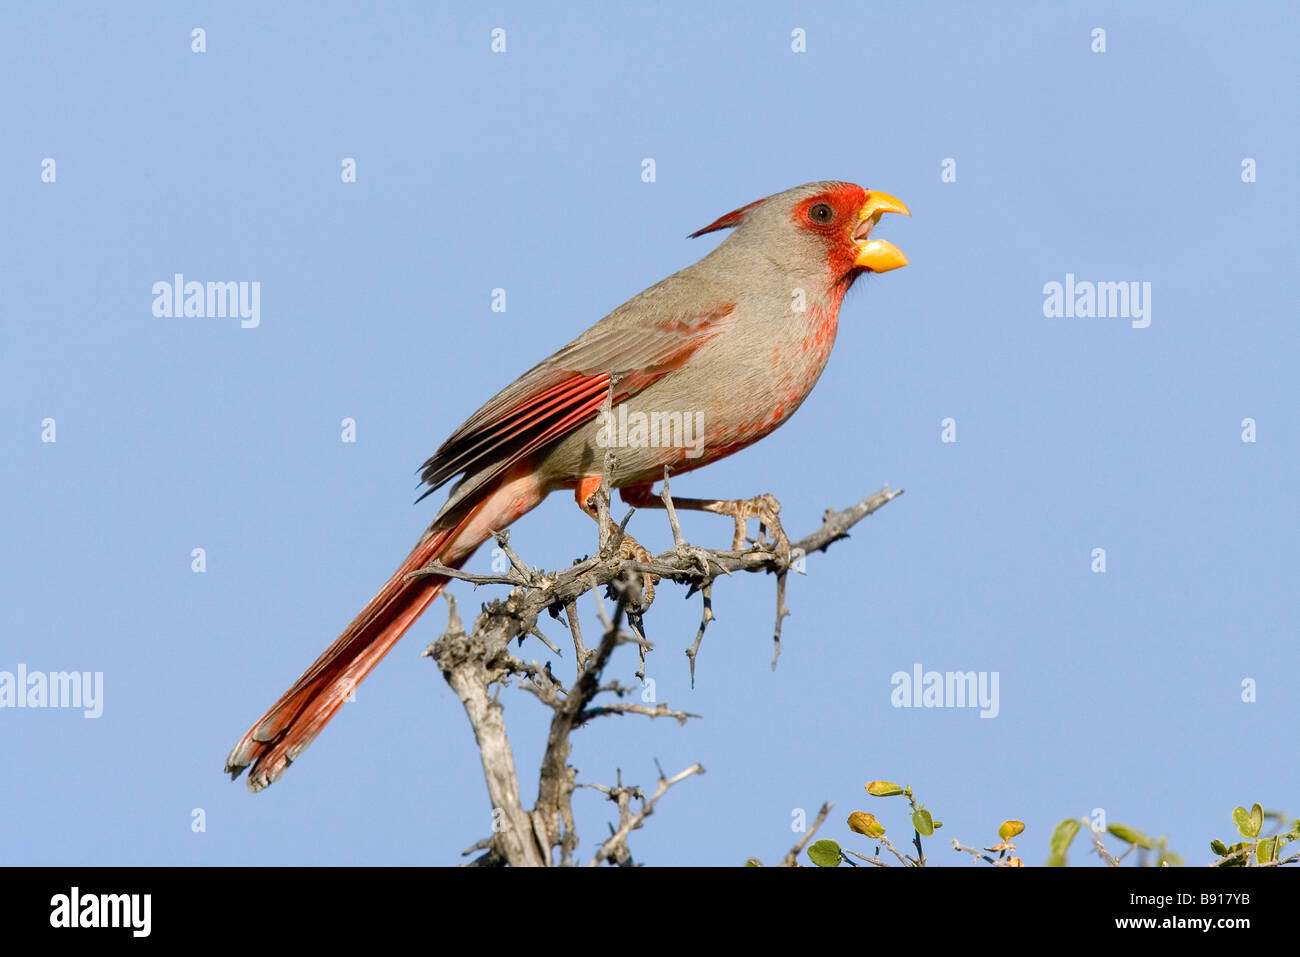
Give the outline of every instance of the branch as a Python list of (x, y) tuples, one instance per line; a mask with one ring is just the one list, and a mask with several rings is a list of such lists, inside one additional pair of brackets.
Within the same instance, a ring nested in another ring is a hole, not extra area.
[[(599, 528), (599, 551), (555, 573), (530, 567), (510, 546), (508, 532), (493, 533), (511, 565), (503, 574), (475, 575), (435, 562), (406, 576), (455, 578), (476, 585), (511, 585), (507, 597), (484, 603), (471, 631), (466, 635), (450, 595), (448, 631), (426, 650), (460, 699), (478, 741), (493, 814), (493, 835), (484, 845), (483, 863), (542, 866), (554, 863), (553, 852), (558, 847), (560, 864), (570, 864), (578, 845), (570, 803), (577, 773), (569, 764), (572, 732), (598, 716), (625, 714), (673, 718), (682, 723), (699, 716), (661, 704), (650, 706), (629, 702), (593, 705), (600, 693), (626, 693), (616, 684), (602, 684), (601, 677), (618, 645), (635, 643), (640, 653), (638, 675), (643, 677), (649, 644), (640, 620), (653, 598), (653, 578), (672, 580), (702, 594), (703, 610), (699, 628), (687, 654), (694, 683), (695, 663), (705, 630), (712, 619), (712, 585), (717, 577), (739, 571), (773, 573), (778, 577), (773, 667), (780, 652), (781, 621), (789, 612), (785, 602), (786, 573), (799, 560), (848, 536), (851, 527), (903, 493), (886, 487), (844, 510), (826, 510), (819, 528), (793, 544), (788, 556), (764, 540), (747, 549), (709, 550), (689, 544), (682, 535), (666, 482), (661, 494), (673, 533), (673, 546), (659, 555), (631, 558), (622, 546), (630, 513), (619, 525), (611, 521), (607, 480), (594, 496)], [(521, 805), (519, 783), (497, 693), (489, 693), (492, 685), (508, 685), (514, 677), (552, 711), (546, 749), (541, 763), (536, 804), (530, 812)], [(535, 636), (557, 657), (560, 653), (537, 626), (543, 612), (565, 623), (573, 638), (576, 674), (569, 688), (546, 666), (526, 662), (510, 653), (511, 644)], [(631, 858), (625, 842), (671, 785), (704, 769), (695, 765), (673, 778), (660, 777), (660, 788), (650, 800), (620, 786), (605, 791), (621, 804), (620, 825), (592, 862)], [(598, 647), (586, 648), (578, 621), (577, 600), (588, 593), (595, 593), (604, 630)], [(603, 591), (617, 602), (613, 617), (608, 616), (599, 595)], [(601, 474), (610, 475), (615, 461), (607, 448)], [(634, 814), (629, 802), (637, 796), (645, 805)]]
[[(618, 804), (620, 811), (620, 825), (602, 845), (587, 866), (597, 866), (602, 860), (610, 860), (621, 864), (630, 863), (630, 853), (625, 842), (631, 832), (641, 827), (644, 820), (652, 814), (657, 803), (672, 786), (693, 775), (705, 773), (705, 769), (697, 762), (671, 778), (666, 778), (660, 767), (658, 785), (654, 794), (647, 801), (639, 789), (627, 789), (619, 785), (612, 788), (602, 785), (591, 784), (583, 785), (602, 791)], [(634, 813), (630, 811), (630, 801), (634, 796), (643, 802), (642, 808)]]
[(793, 867), (797, 866), (798, 857), (808, 843), (823, 823), (833, 806), (832, 802), (825, 802), (821, 807), (811, 828), (807, 830), (801, 840), (795, 844), (783, 859), (780, 866), (787, 867)]
[(545, 752), (540, 768), (539, 787), (533, 819), (540, 843), (547, 848), (560, 845), (563, 856), (568, 857), (576, 847), (576, 834), (561, 821), (567, 816), (571, 819), (570, 798), (576, 782), (575, 772), (567, 764), (571, 748), (571, 733), (581, 722), (581, 716), (599, 690), (599, 677), (616, 646), (630, 639), (619, 629), (619, 622), (625, 613), (627, 598), (621, 592), (614, 616), (606, 630), (598, 647), (587, 659), (582, 668), (578, 679), (563, 701), (555, 704)]
[(629, 702), (617, 702), (612, 704), (584, 710), (579, 716), (579, 724), (583, 724), (590, 719), (604, 715), (633, 713), (645, 715), (651, 718), (666, 717), (673, 717), (683, 726), (689, 718), (701, 719), (701, 715), (676, 710), (668, 708), (666, 704), (661, 702), (652, 708), (646, 705)]
[(737, 571), (777, 573), (788, 569), (798, 557), (827, 549), (832, 544), (847, 537), (854, 525), (904, 492), (886, 488), (841, 511), (827, 510), (818, 529), (792, 545), (792, 558), (787, 561), (781, 559), (774, 547), (763, 544), (742, 551), (705, 549), (683, 543), (655, 556), (649, 564), (614, 554), (604, 557), (597, 555), (589, 557), (558, 573), (548, 573), (533, 581), (519, 573), (488, 576), (472, 575), (435, 563), (409, 574), (408, 578), (432, 576), (452, 577), (478, 584), (509, 584), (527, 589), (526, 604), (536, 612), (555, 604), (561, 606), (589, 591), (602, 587), (628, 571), (648, 572), (698, 588), (719, 575)]
[(1085, 820), (1092, 836), (1095, 850), (1109, 866), (1114, 867), (1120, 866), (1120, 861), (1113, 856), (1107, 849), (1104, 844), (1101, 837), (1101, 832), (1093, 828), (1090, 822)]
[(545, 863), (541, 851), (533, 839), (530, 818), (520, 804), (517, 775), (499, 701), (488, 696), (488, 687), (511, 673), (528, 673), (536, 671), (509, 655), (500, 635), (477, 625), (472, 635), (464, 634), (454, 598), (448, 594), (449, 617), (447, 633), (425, 652), (437, 660), (446, 680), (459, 697), (475, 732), (493, 812), (493, 832), (491, 854), (515, 864), (540, 865)]

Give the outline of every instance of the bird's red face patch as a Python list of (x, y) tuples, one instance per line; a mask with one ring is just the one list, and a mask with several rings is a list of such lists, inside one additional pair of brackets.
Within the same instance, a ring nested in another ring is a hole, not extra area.
[(859, 213), (867, 199), (867, 192), (857, 184), (845, 183), (812, 196), (796, 204), (791, 217), (797, 227), (820, 237), (827, 244), (829, 265), (834, 276), (844, 276), (852, 270), (857, 248), (854, 234), (860, 223)]

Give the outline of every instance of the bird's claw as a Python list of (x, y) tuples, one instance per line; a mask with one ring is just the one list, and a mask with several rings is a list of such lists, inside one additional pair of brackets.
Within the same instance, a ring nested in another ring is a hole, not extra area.
[(765, 493), (750, 499), (715, 502), (709, 510), (732, 517), (735, 523), (735, 531), (732, 549), (738, 551), (745, 549), (747, 521), (751, 518), (759, 519), (760, 533), (755, 542), (755, 547), (767, 547), (766, 537), (771, 536), (771, 544), (782, 561), (789, 563), (791, 552), (791, 545), (779, 519), (781, 504), (773, 495)]
[[(624, 532), (619, 548), (620, 557), (625, 560), (631, 560), (647, 565), (652, 563), (653, 557), (649, 551), (632, 537)], [(655, 597), (655, 585), (659, 580), (659, 576), (646, 572), (640, 572), (643, 585), (642, 599), (638, 611), (643, 611), (649, 608)]]

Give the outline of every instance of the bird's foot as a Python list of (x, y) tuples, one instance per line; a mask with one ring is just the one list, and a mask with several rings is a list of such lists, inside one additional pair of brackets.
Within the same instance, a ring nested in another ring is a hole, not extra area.
[[(653, 557), (649, 551), (630, 535), (624, 532), (619, 547), (619, 551), (621, 558), (648, 565), (653, 563)], [(649, 607), (655, 598), (655, 584), (660, 580), (658, 576), (644, 571), (639, 573), (641, 577), (643, 589), (639, 611), (643, 611)]]
[[(603, 524), (601, 533), (602, 553), (604, 553), (606, 529), (610, 529), (616, 536), (621, 534), (619, 553), (622, 560), (632, 560), (647, 565), (652, 564), (653, 555), (623, 529), (611, 524), (607, 526)], [(575, 498), (580, 508), (594, 520), (601, 524), (600, 512), (594, 503), (594, 497), (600, 486), (601, 480), (600, 476), (588, 476), (576, 487)], [(642, 588), (642, 599), (638, 611), (643, 612), (653, 601), (655, 593), (655, 585), (660, 578), (647, 572), (641, 572)]]
[(733, 550), (743, 550), (745, 546), (747, 521), (751, 518), (759, 519), (760, 536), (755, 540), (755, 547), (768, 547), (767, 536), (771, 537), (770, 547), (774, 548), (783, 561), (790, 561), (791, 545), (779, 519), (781, 504), (773, 495), (765, 493), (750, 499), (712, 502), (705, 506), (705, 510), (732, 517), (735, 523), (735, 533), (733, 539)]

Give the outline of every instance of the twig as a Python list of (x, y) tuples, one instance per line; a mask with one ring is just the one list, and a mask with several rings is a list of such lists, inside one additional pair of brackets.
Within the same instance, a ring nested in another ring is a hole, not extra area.
[[(658, 783), (655, 793), (647, 800), (642, 795), (643, 807), (638, 811), (630, 814), (625, 806), (620, 807), (622, 819), (618, 828), (602, 845), (587, 866), (596, 866), (604, 860), (617, 860), (620, 851), (626, 851), (626, 841), (631, 832), (641, 827), (644, 820), (652, 814), (657, 803), (672, 786), (693, 775), (706, 773), (701, 764), (696, 763), (670, 778), (666, 778), (660, 767)], [(595, 786), (608, 794), (615, 790), (622, 791), (622, 788), (607, 790), (599, 786)]]
[(701, 715), (668, 708), (666, 703), (662, 702), (652, 707), (632, 702), (616, 702), (612, 704), (587, 709), (580, 714), (577, 722), (579, 726), (596, 717), (607, 715), (630, 714), (640, 714), (652, 718), (671, 717), (677, 720), (679, 724), (685, 725), (688, 719), (701, 719)]
[(994, 859), (986, 853), (978, 849), (967, 847), (961, 844), (957, 839), (953, 839), (952, 843), (955, 851), (967, 853), (990, 864), (998, 865), (999, 861)]
[(800, 854), (819, 828), (824, 822), (833, 805), (831, 802), (825, 802), (821, 807), (811, 827), (805, 832), (803, 836), (784, 857), (780, 866), (787, 867), (797, 867), (798, 858)]
[(674, 540), (674, 546), (679, 549), (687, 545), (682, 533), (670, 491), (669, 477), (670, 473), (669, 467), (665, 465), (663, 473), (663, 487), (659, 496), (663, 502), (668, 517)]
[(562, 656), (562, 651), (550, 641), (544, 633), (535, 625), (527, 632), (539, 639), (549, 649), (558, 656)]
[(1109, 866), (1114, 867), (1120, 866), (1120, 862), (1107, 850), (1100, 836), (1100, 832), (1092, 827), (1090, 822), (1085, 821), (1093, 838), (1094, 848), (1099, 855), (1104, 859)]
[(858, 852), (846, 849), (842, 849), (842, 853), (846, 855), (850, 855), (858, 858), (874, 866), (886, 868), (893, 866), (878, 859), (878, 855), (879, 847), (877, 847), (877, 856), (869, 858)]
[(583, 671), (590, 653), (584, 646), (577, 610), (576, 600), (570, 599), (564, 606), (567, 623), (573, 636), (578, 673)]
[(537, 584), (542, 577), (539, 571), (526, 565), (509, 545), (510, 533), (508, 529), (492, 531), (493, 537), (510, 562), (517, 575), (529, 584)]

